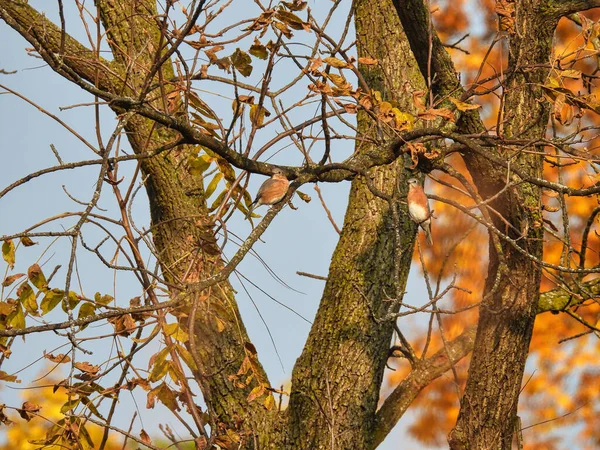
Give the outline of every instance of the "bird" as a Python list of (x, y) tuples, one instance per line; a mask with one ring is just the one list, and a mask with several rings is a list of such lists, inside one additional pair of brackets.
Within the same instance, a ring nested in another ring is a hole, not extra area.
[(248, 212), (247, 217), (250, 217), (254, 209), (262, 205), (273, 205), (282, 200), (287, 192), (290, 183), (281, 170), (277, 168), (274, 171), (271, 177), (262, 184), (257, 193), (255, 199), (250, 206)]
[(422, 228), (425, 233), (429, 245), (433, 244), (430, 227), (431, 225), (431, 213), (428, 202), (428, 199), (425, 194), (423, 189), (418, 180), (414, 178), (410, 178), (408, 181), (409, 188), (407, 196), (408, 209), (410, 218)]

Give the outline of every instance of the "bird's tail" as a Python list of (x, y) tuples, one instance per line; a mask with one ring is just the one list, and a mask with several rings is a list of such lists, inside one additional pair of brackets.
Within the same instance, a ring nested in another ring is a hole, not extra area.
[(254, 200), (249, 207), (246, 215), (245, 220), (249, 220), (254, 210), (258, 205), (257, 204), (257, 200)]
[(421, 226), (425, 233), (426, 237), (426, 239), (429, 245), (433, 245), (433, 242), (431, 232), (431, 225), (430, 221), (426, 221), (421, 224)]

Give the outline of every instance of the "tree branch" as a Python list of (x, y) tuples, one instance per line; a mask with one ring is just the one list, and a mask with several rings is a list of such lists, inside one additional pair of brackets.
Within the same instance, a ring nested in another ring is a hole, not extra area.
[[(450, 369), (455, 364), (470, 353), (473, 348), (475, 338), (476, 326), (471, 326), (455, 339), (448, 343), (446, 349), (441, 349), (428, 359), (419, 362), (406, 378), (394, 389), (377, 412), (372, 449), (376, 448), (385, 438), (393, 428), (422, 390)], [(582, 302), (600, 293), (600, 279), (595, 279), (582, 284), (585, 295), (577, 295), (565, 288), (559, 287), (541, 294), (538, 305), (538, 314), (546, 312), (558, 312)]]
[(58, 27), (23, 0), (0, 0), (0, 17), (34, 46), (40, 55), (52, 66), (55, 61), (60, 60), (63, 65), (75, 74), (102, 89), (111, 90), (113, 83), (117, 78), (110, 68), (111, 63), (99, 57), (92, 51)]
[(550, 12), (557, 17), (562, 17), (574, 13), (588, 10), (593, 8), (600, 7), (600, 0), (550, 0), (548, 4), (548, 12)]

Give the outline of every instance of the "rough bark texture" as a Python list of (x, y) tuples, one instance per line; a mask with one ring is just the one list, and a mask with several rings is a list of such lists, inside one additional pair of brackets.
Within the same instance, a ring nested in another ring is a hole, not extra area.
[[(208, 408), (225, 427), (254, 435), (267, 435), (264, 430), (270, 427), (267, 413), (260, 402), (249, 403), (246, 399), (254, 383), (244, 388), (236, 387), (229, 377), (238, 371), (246, 357), (251, 358), (256, 380), (268, 382), (267, 376), (257, 358), (244, 347), (250, 342), (229, 283), (223, 282), (201, 295), (190, 298), (190, 303), (195, 303), (195, 323), (188, 326), (193, 329), (195, 361), (198, 366), (196, 377)], [(223, 266), (219, 250), (209, 222), (202, 182), (189, 174), (182, 163), (187, 155), (185, 147), (164, 156), (143, 160), (142, 172), (149, 177), (146, 185), (152, 217), (152, 237), (165, 279), (175, 284), (194, 282), (218, 272)], [(122, 76), (126, 81), (121, 88), (121, 94), (139, 96), (148, 75), (156, 60), (156, 49), (164, 44), (157, 21), (156, 4), (151, 0), (143, 2), (115, 2), (111, 0), (97, 1), (115, 61), (122, 69), (131, 68)], [(145, 151), (148, 142), (158, 146), (174, 141), (177, 133), (145, 118), (137, 117), (127, 127), (130, 143), (136, 152)], [(173, 75), (172, 65), (167, 61), (160, 69), (157, 79), (170, 79)], [(165, 83), (161, 97), (156, 102), (156, 109), (166, 110), (168, 105), (164, 96), (172, 87)], [(136, 55), (135, 61), (130, 57)]]
[[(491, 206), (503, 216), (503, 220), (492, 214), (495, 226), (513, 239), (518, 239), (515, 243), (500, 242), (490, 239), (490, 261), (468, 381), (457, 424), (450, 436), (450, 443), (452, 448), (509, 448), (514, 429), (519, 393), (538, 301), (541, 267), (514, 247), (515, 244), (523, 251), (539, 259), (542, 255), (541, 203), (539, 187), (524, 183), (501, 195)], [(545, 1), (522, 1), (516, 6), (515, 32), (505, 33), (509, 41), (509, 63), (503, 137), (536, 140), (544, 135), (548, 118), (548, 106), (543, 102), (539, 86), (543, 83), (547, 73), (545, 69), (527, 67), (534, 64), (548, 64), (556, 16), (549, 16)], [(440, 98), (446, 95), (458, 97), (465, 91), (458, 83), (452, 62), (436, 35), (432, 37), (432, 60), (429, 64), (428, 36), (429, 32), (429, 13), (421, 0), (394, 1), (411, 44), (424, 76), (431, 70), (432, 88)], [(496, 195), (505, 184), (506, 169), (496, 167), (482, 155), (467, 150), (464, 155), (465, 162), (480, 194), (484, 199)], [(541, 156), (521, 153), (516, 157), (514, 166), (532, 175), (541, 176), (543, 162)], [(473, 113), (465, 113), (457, 124), (459, 132), (472, 134), (485, 132), (479, 117)]]
[[(0, 5), (3, 19), (31, 42), (50, 65), (62, 75), (79, 84), (86, 81), (110, 93), (138, 98), (156, 58), (156, 49), (163, 45), (155, 0), (124, 2), (109, 0), (97, 0), (96, 5), (112, 51), (113, 61), (98, 60), (94, 52), (90, 51), (66, 34), (62, 63), (55, 58), (61, 51), (61, 30), (32, 8), (25, 1), (1, 0)], [(183, 285), (214, 274), (222, 267), (220, 252), (212, 235), (212, 229), (206, 218), (207, 214), (206, 201), (200, 179), (190, 176), (181, 161), (187, 155), (185, 146), (176, 151), (140, 161), (142, 172), (147, 178), (146, 185), (151, 212), (153, 244), (165, 278), (174, 285)], [(227, 427), (253, 431), (258, 434), (268, 426), (268, 414), (259, 402), (248, 404), (246, 398), (253, 385), (243, 389), (234, 387), (228, 376), (237, 372), (248, 352), (244, 346), (249, 340), (229, 284), (224, 282), (207, 292), (197, 304), (195, 334), (199, 381), (208, 407)], [(132, 116), (125, 127), (130, 144), (136, 153), (145, 152), (175, 141), (178, 133), (141, 116)], [(167, 111), (167, 102), (165, 96), (172, 88), (168, 83), (163, 83), (161, 95), (151, 103), (158, 110)], [(168, 79), (174, 74), (171, 64), (168, 60), (156, 74), (154, 81)], [(254, 365), (258, 377), (266, 381), (267, 376), (257, 359)], [(225, 328), (221, 333), (217, 330), (215, 318), (217, 314)], [(176, 294), (181, 291), (176, 289), (171, 294)]]
[[(502, 196), (491, 205), (505, 220), (495, 217), (495, 226), (517, 241), (516, 245), (528, 255), (523, 254), (510, 243), (502, 241), (501, 246), (490, 244), (490, 261), (467, 384), (457, 423), (450, 436), (450, 444), (453, 449), (510, 448), (515, 427), (519, 395), (538, 303), (541, 265), (531, 259), (529, 255), (541, 260), (543, 241), (541, 188), (524, 182)], [(545, 16), (539, 8), (542, 1), (521, 1), (516, 9), (515, 32), (509, 36), (509, 69), (515, 68), (508, 80), (504, 112), (505, 123), (503, 135), (507, 138), (529, 139), (533, 141), (544, 136), (548, 120), (549, 105), (542, 100), (541, 87), (547, 77), (547, 69), (539, 68), (549, 60), (556, 21)], [(540, 154), (516, 153), (515, 165), (530, 175), (541, 178), (543, 165), (543, 149), (539, 147)], [(524, 69), (536, 65), (536, 69)]]
[[(287, 412), (269, 414), (259, 402), (247, 402), (248, 388), (235, 387), (227, 375), (235, 374), (246, 357), (252, 360), (256, 378), (267, 379), (251, 347), (229, 283), (222, 283), (194, 298), (197, 306), (184, 311), (195, 316), (193, 350), (199, 364), (196, 375), (208, 407), (227, 427), (249, 432), (244, 448), (278, 449), (375, 449), (419, 392), (475, 346), (465, 397), (451, 443), (454, 448), (509, 448), (520, 386), (539, 295), (540, 267), (507, 242), (491, 246), (488, 278), (476, 338), (471, 328), (450, 343), (447, 350), (421, 362), (376, 413), (393, 324), (374, 320), (387, 311), (389, 297), (404, 290), (416, 231), (397, 195), (406, 193), (404, 161), (370, 171), (372, 185), (396, 199), (400, 220), (394, 218), (387, 202), (373, 196), (363, 177), (353, 181), (349, 205), (339, 243), (334, 254), (321, 304), (306, 346), (293, 371), (292, 394)], [(160, 17), (152, 0), (124, 1), (96, 0), (113, 54), (113, 61), (105, 61), (66, 34), (63, 47), (61, 30), (22, 0), (0, 0), (0, 17), (26, 38), (58, 73), (77, 84), (88, 83), (113, 94), (137, 97), (156, 58), (156, 50), (162, 46)], [(438, 38), (434, 35), (429, 66), (428, 13), (422, 0), (378, 1), (355, 0), (359, 55), (378, 59), (381, 65), (360, 68), (368, 84), (404, 111), (412, 111), (412, 92), (425, 89), (423, 78), (431, 75), (435, 95), (458, 97), (464, 92), (456, 77), (452, 62)], [(176, 287), (171, 293), (179, 294), (187, 282), (194, 282), (218, 272), (223, 265), (208, 220), (202, 184), (180, 166), (186, 148), (141, 162), (151, 207), (153, 242), (166, 279)], [(538, 89), (546, 75), (545, 69), (524, 70), (527, 65), (548, 63), (553, 32), (560, 3), (523, 0), (517, 8), (516, 33), (509, 36), (511, 76), (508, 82), (504, 131), (506, 137), (539, 139), (545, 129), (548, 114)], [(537, 188), (524, 182), (492, 203), (510, 225), (497, 219), (495, 225), (515, 241), (521, 250), (541, 258), (540, 194)], [(148, 119), (133, 115), (126, 128), (133, 150), (140, 153), (176, 140), (176, 132)], [(504, 186), (506, 171), (478, 154), (465, 152), (465, 161), (482, 196), (488, 198)], [(466, 112), (457, 124), (457, 131), (471, 134), (485, 131), (477, 112)], [(541, 157), (521, 154), (511, 163), (534, 176), (541, 176)], [(559, 310), (571, 300), (565, 292), (543, 297), (538, 310)], [(359, 128), (363, 134), (379, 138), (378, 129), (366, 116), (359, 115)], [(171, 89), (166, 82), (152, 107), (166, 112), (165, 94)], [(172, 68), (168, 62), (156, 74), (153, 83), (172, 77)], [(383, 154), (382, 149), (362, 144), (356, 151)], [(215, 316), (225, 328), (219, 332)]]
[[(292, 377), (292, 391), (289, 408), (291, 435), (287, 447), (294, 450), (337, 449), (369, 449), (373, 436), (374, 419), (384, 370), (393, 330), (391, 322), (377, 323), (373, 315), (383, 315), (389, 304), (386, 298), (404, 290), (414, 245), (415, 226), (410, 220), (403, 204), (399, 224), (393, 220), (388, 203), (373, 196), (363, 178), (356, 178), (352, 185), (349, 204), (339, 243), (334, 253), (327, 282), (318, 312), (302, 355), (296, 363)], [(402, 110), (411, 111), (412, 91), (423, 88), (422, 80), (390, 1), (381, 1), (376, 9), (371, 1), (355, 1), (359, 56), (377, 58), (384, 70), (362, 68), (363, 74), (372, 89), (379, 90), (385, 99), (398, 101)], [(406, 170), (401, 159), (394, 164), (371, 171), (370, 176), (375, 186), (390, 196), (399, 189), (406, 195)], [(377, 128), (366, 116), (360, 116), (358, 129), (365, 134), (377, 137)], [(401, 254), (396, 253), (394, 235), (399, 231)], [(395, 258), (401, 258), (401, 272), (395, 277)], [(359, 145), (357, 151), (367, 151), (366, 145)]]

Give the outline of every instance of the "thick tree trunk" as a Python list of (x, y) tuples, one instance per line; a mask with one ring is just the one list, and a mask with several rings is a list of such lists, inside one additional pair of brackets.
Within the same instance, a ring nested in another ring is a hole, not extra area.
[[(405, 204), (401, 206), (397, 224), (387, 202), (374, 196), (362, 177), (357, 177), (352, 184), (349, 204), (339, 243), (334, 253), (323, 297), (306, 345), (294, 368), (289, 413), (290, 436), (286, 448), (297, 450), (336, 449), (368, 449), (372, 439), (380, 388), (393, 330), (393, 321), (378, 322), (375, 316), (383, 316), (389, 305), (388, 298), (404, 291), (414, 246), (415, 226), (408, 217)], [(382, 69), (361, 67), (361, 71), (373, 90), (379, 90), (387, 101), (398, 101), (402, 111), (413, 111), (412, 92), (423, 88), (423, 83), (390, 0), (372, 2), (362, 0), (354, 2), (359, 55), (378, 59)], [(369, 175), (375, 186), (398, 202), (396, 193), (398, 188), (406, 195), (406, 170), (401, 159), (389, 166), (372, 170)], [(378, 128), (366, 115), (359, 114), (359, 131), (376, 139)], [(357, 151), (367, 151), (367, 144), (357, 144)], [(396, 233), (401, 241), (396, 245), (395, 240)]]
[[(252, 349), (229, 282), (222, 282), (206, 292), (190, 296), (183, 321), (191, 330), (193, 338), (188, 345), (197, 366), (195, 377), (200, 386), (209, 411), (216, 417), (220, 432), (229, 429), (238, 431), (252, 448), (256, 436), (267, 436), (271, 425), (270, 414), (259, 401), (247, 402), (248, 393), (260, 382), (268, 384), (268, 378)], [(201, 179), (188, 174), (185, 164), (188, 149), (182, 147), (176, 152), (142, 161), (142, 173), (148, 177), (146, 183), (152, 218), (152, 237), (165, 279), (175, 285), (197, 282), (218, 272), (223, 266), (221, 254), (210, 223)], [(122, 95), (140, 96), (150, 70), (157, 59), (156, 51), (163, 42), (157, 21), (156, 2), (152, 0), (133, 2), (118, 2), (99, 0), (97, 3), (115, 61), (119, 66), (123, 78)], [(136, 153), (145, 152), (150, 141), (155, 148), (173, 141), (179, 134), (142, 117), (137, 117), (126, 126), (129, 140)], [(236, 385), (230, 377), (238, 372), (245, 359), (252, 361), (253, 381), (246, 386)], [(164, 96), (173, 88), (165, 82), (162, 95), (154, 104), (157, 109), (166, 110), (167, 102)], [(168, 61), (160, 69), (163, 80), (173, 78), (172, 64)], [(188, 324), (187, 316), (195, 317), (194, 324)], [(182, 293), (175, 287), (171, 294), (176, 295)]]
[[(404, 291), (413, 249), (416, 226), (409, 219), (398, 193), (406, 194), (404, 161), (397, 161), (389, 166), (371, 170), (368, 176), (374, 186), (395, 199), (396, 217), (387, 202), (373, 195), (364, 177), (355, 178), (340, 240), (334, 254), (325, 291), (307, 344), (295, 367), (289, 408), (285, 413), (267, 412), (260, 402), (247, 402), (248, 391), (255, 385), (235, 387), (228, 376), (236, 373), (245, 359), (251, 359), (256, 380), (268, 381), (248, 339), (230, 285), (224, 282), (190, 298), (190, 307), (183, 312), (195, 316), (193, 350), (198, 366), (196, 375), (208, 407), (225, 427), (248, 432), (244, 448), (293, 449), (368, 449), (380, 442), (418, 391), (446, 367), (438, 357), (431, 364), (431, 374), (421, 366), (415, 373), (424, 379), (417, 389), (398, 390), (387, 404), (378, 426), (375, 414), (392, 332), (392, 322), (375, 320), (388, 311), (389, 299)], [(514, 241), (491, 243), (489, 271), (469, 379), (458, 423), (450, 441), (455, 448), (509, 448), (518, 396), (538, 299), (540, 268), (527, 254), (541, 259), (540, 193), (538, 188), (523, 182), (491, 204), (505, 218), (494, 225)], [(112, 0), (96, 0), (115, 59), (106, 62), (71, 38), (62, 31), (22, 0), (0, 0), (1, 17), (31, 42), (58, 73), (81, 85), (81, 79), (111, 93), (136, 97), (145, 83), (162, 40), (154, 0), (119, 2)], [(460, 87), (450, 59), (436, 36), (429, 59), (427, 12), (421, 0), (367, 2), (355, 0), (359, 55), (379, 59), (380, 66), (360, 67), (369, 86), (404, 111), (413, 111), (412, 92), (425, 89), (422, 74), (432, 76), (434, 92), (441, 98), (460, 95)], [(175, 296), (184, 291), (186, 283), (197, 281), (218, 272), (224, 266), (209, 223), (202, 185), (181, 166), (186, 149), (141, 161), (151, 207), (153, 240), (162, 270)], [(538, 88), (544, 82), (549, 55), (555, 19), (547, 19), (537, 1), (525, 0), (517, 7), (516, 33), (510, 36), (510, 66), (516, 69), (508, 81), (503, 135), (508, 138), (535, 139), (543, 136), (548, 114)], [(172, 142), (178, 134), (145, 118), (133, 115), (126, 126), (132, 148), (138, 153)], [(489, 159), (468, 151), (464, 156), (481, 196), (490, 197), (503, 187), (507, 170), (493, 165)], [(519, 154), (510, 163), (533, 175), (541, 176), (542, 160), (539, 155)], [(484, 131), (476, 112), (464, 113), (457, 130), (475, 134)], [(380, 129), (364, 115), (359, 115), (359, 130), (366, 136), (381, 139)], [(457, 355), (467, 353), (471, 335), (456, 339)], [(172, 77), (172, 67), (168, 62), (160, 70), (161, 80)], [(164, 96), (152, 101), (155, 109), (166, 110)], [(360, 152), (378, 150), (364, 143), (356, 148)], [(405, 36), (397, 16), (401, 18), (409, 35)], [(511, 158), (516, 150), (506, 149)]]
[[(509, 190), (490, 205), (502, 218), (490, 213), (494, 226), (512, 239), (510, 243), (490, 233), (490, 261), (468, 381), (457, 424), (450, 436), (450, 443), (452, 448), (509, 448), (515, 421), (519, 394), (538, 301), (541, 266), (530, 257), (541, 260), (543, 231), (540, 188), (524, 182)], [(545, 6), (545, 1), (514, 2), (509, 0), (505, 8), (516, 7), (513, 16), (502, 20), (506, 26), (504, 33), (509, 41), (509, 63), (502, 137), (536, 140), (544, 136), (548, 118), (548, 106), (543, 100), (540, 90), (548, 71), (544, 67), (549, 61), (553, 33), (557, 20)], [(430, 14), (421, 0), (394, 1), (403, 24), (409, 32), (408, 37), (424, 76), (431, 69), (432, 89), (441, 98), (450, 95), (457, 97), (463, 93), (450, 58), (436, 35), (432, 36), (431, 60), (428, 44)], [(465, 162), (482, 199), (493, 197), (506, 185), (506, 168), (495, 166), (486, 156), (466, 149), (464, 155)], [(538, 148), (539, 154), (509, 152), (512, 166), (537, 177), (542, 176), (543, 148)], [(478, 115), (467, 111), (458, 122), (458, 131), (469, 134), (485, 133)], [(505, 157), (506, 151), (499, 153), (488, 147), (496, 156)]]
[[(515, 241), (510, 243), (505, 241), (490, 245), (490, 261), (467, 384), (457, 423), (450, 436), (450, 444), (453, 449), (510, 448), (516, 425), (517, 405), (539, 298), (543, 236), (541, 200), (541, 188), (528, 183), (522, 183), (501, 196), (491, 205), (505, 220), (494, 216), (495, 226)], [(519, 1), (515, 18), (515, 31), (510, 33), (509, 54), (509, 75), (504, 112), (504, 138), (535, 140), (544, 137), (548, 122), (549, 104), (543, 100), (541, 89), (549, 71), (543, 66), (549, 62), (556, 20), (545, 16), (540, 9), (543, 1)], [(533, 176), (542, 178), (544, 148), (538, 145), (535, 152), (524, 153), (514, 148), (510, 153), (514, 166)]]

